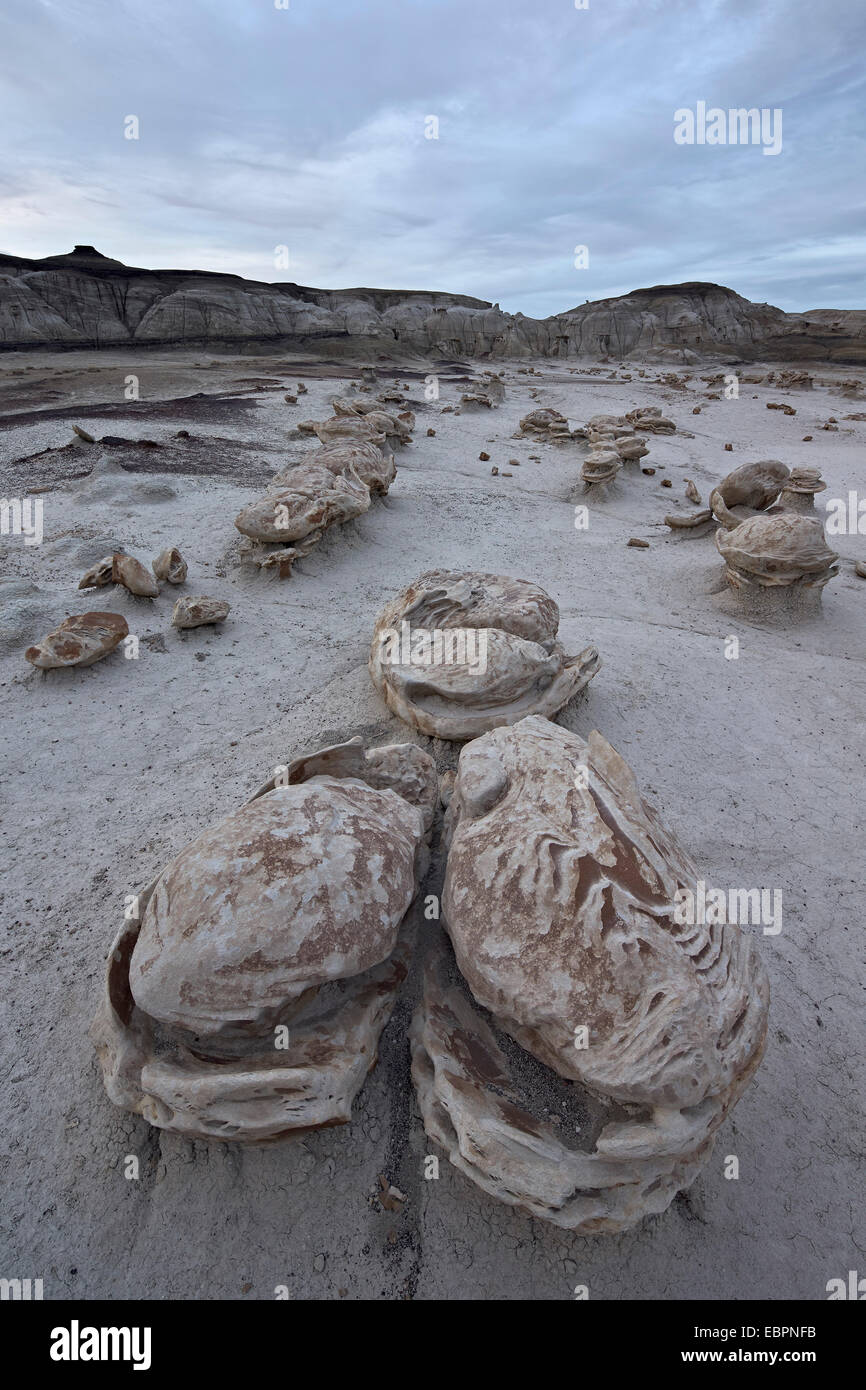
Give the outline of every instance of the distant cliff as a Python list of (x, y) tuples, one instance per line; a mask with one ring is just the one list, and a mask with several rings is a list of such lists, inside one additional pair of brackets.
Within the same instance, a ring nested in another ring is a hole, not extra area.
[(222, 273), (128, 267), (84, 245), (67, 254), (34, 260), (0, 254), (0, 350), (164, 346), (282, 345), (336, 353), (385, 352), (398, 356), (493, 358), (540, 356), (589, 359), (637, 357), (676, 362), (710, 356), (741, 360), (831, 361), (866, 364), (866, 311), (820, 310), (791, 315), (766, 304), (754, 304), (726, 288), (705, 282), (640, 289), (621, 297), (588, 303), (543, 320), (508, 314), (486, 301), (446, 293), (368, 289), (320, 290), (289, 283), (257, 282)]

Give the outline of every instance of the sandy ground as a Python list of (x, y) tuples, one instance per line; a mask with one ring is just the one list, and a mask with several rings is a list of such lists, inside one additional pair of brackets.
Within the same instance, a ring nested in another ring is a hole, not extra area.
[[(546, 361), (531, 376), (506, 363), (506, 401), (492, 412), (451, 414), (467, 369), (442, 369), (440, 400), (424, 402), (419, 363), (407, 380), (418, 423), (389, 496), (356, 522), (336, 531), (282, 583), (238, 565), (233, 517), (273, 471), (316, 445), (288, 434), (295, 420), (323, 416), (351, 368), (319, 368), (308, 359), (167, 354), (141, 361), (108, 353), (11, 356), (0, 362), (0, 489), (6, 497), (45, 485), (45, 543), (2, 537), (4, 782), (2, 1130), (4, 1134), (2, 1274), (45, 1278), (45, 1298), (270, 1299), (282, 1283), (294, 1298), (571, 1299), (580, 1284), (596, 1299), (824, 1299), (827, 1280), (866, 1268), (862, 1194), (863, 1001), (862, 872), (865, 582), (853, 576), (853, 559), (866, 558), (866, 536), (833, 538), (844, 559), (817, 616), (789, 623), (748, 618), (727, 590), (711, 534), (672, 535), (662, 522), (692, 477), (702, 494), (736, 464), (767, 457), (821, 466), (833, 497), (864, 486), (865, 423), (843, 419), (866, 404), (832, 386), (794, 392), (745, 384), (738, 400), (710, 400), (698, 374), (684, 390), (660, 383), (666, 368), (577, 370)], [(584, 735), (596, 726), (624, 756), (710, 883), (783, 890), (783, 931), (760, 939), (772, 986), (770, 1042), (758, 1076), (721, 1132), (710, 1166), (668, 1212), (619, 1237), (579, 1238), (495, 1203), (442, 1161), (439, 1180), (423, 1180), (426, 1141), (408, 1081), (407, 1025), (419, 983), (415, 967), (349, 1125), (260, 1150), (183, 1141), (111, 1106), (86, 1037), (122, 904), (207, 824), (238, 806), (275, 767), (302, 751), (359, 733), (372, 743), (416, 738), (447, 769), (457, 749), (413, 735), (388, 714), (372, 687), (365, 664), (376, 610), (406, 582), (432, 566), (489, 570), (539, 581), (559, 602), (566, 646), (598, 645), (604, 668), (560, 721)], [(535, 405), (551, 405), (574, 419), (656, 403), (692, 436), (650, 437), (652, 478), (627, 466), (608, 500), (591, 504), (588, 531), (574, 529), (582, 449), (512, 440), (518, 419)], [(176, 590), (149, 601), (106, 589), (93, 601), (74, 589), (80, 574), (116, 542), (146, 560), (176, 543), (190, 562), (189, 591), (229, 598), (233, 611), (222, 628), (179, 635), (168, 626)], [(21, 651), (69, 613), (97, 607), (121, 611), (141, 641), (138, 661), (116, 654), (88, 670), (36, 673)], [(129, 467), (86, 479), (100, 446), (29, 457), (69, 442), (71, 420), (96, 433), (163, 442), (165, 449), (120, 451)], [(401, 1213), (382, 1212), (372, 1200), (381, 1173), (409, 1196)], [(141, 402), (124, 402), (124, 378), (139, 374)], [(310, 389), (295, 408), (282, 392), (304, 378)], [(124, 1179), (124, 1157), (140, 1157), (140, 1180)], [(725, 1180), (725, 1155), (739, 1158), (739, 1180)], [(780, 398), (796, 405), (796, 417), (765, 409)], [(725, 659), (726, 638), (739, 636), (739, 659)], [(648, 539), (649, 550), (625, 548), (630, 535)]]

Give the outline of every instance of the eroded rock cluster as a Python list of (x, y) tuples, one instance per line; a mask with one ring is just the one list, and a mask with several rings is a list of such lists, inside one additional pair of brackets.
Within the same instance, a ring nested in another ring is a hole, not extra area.
[[(88, 666), (109, 655), (129, 633), (128, 625), (121, 615), (109, 612), (92, 611), (68, 617), (59, 627), (25, 650), (25, 659), (38, 668), (44, 670), (76, 666)], [(104, 556), (89, 568), (78, 583), (78, 590), (86, 590), (118, 585), (136, 597), (153, 598), (159, 596), (159, 580), (181, 586), (187, 579), (187, 564), (177, 547), (164, 549), (154, 560), (151, 571), (135, 557), (121, 550)], [(229, 604), (220, 602), (218, 614), (202, 618), (200, 622), (216, 622), (228, 615)], [(189, 602), (213, 606), (218, 601), (202, 598), (198, 600), (179, 599), (175, 607), (175, 615)], [(173, 624), (177, 626), (193, 626), (201, 624), (189, 622)]]
[(540, 408), (530, 412), (519, 421), (519, 434), (525, 437), (533, 438), (540, 441), (554, 443), (571, 441), (575, 436), (567, 418), (552, 408)]
[(728, 474), (710, 494), (710, 507), (687, 515), (670, 514), (664, 520), (673, 529), (691, 529), (715, 520), (720, 525), (715, 537), (718, 550), (725, 561), (725, 575), (731, 587), (741, 593), (765, 590), (811, 591), (817, 594), (838, 571), (839, 556), (827, 545), (823, 524), (814, 509), (814, 496), (826, 487), (818, 469), (801, 467), (791, 470), (779, 460), (765, 460), (743, 465)]
[(266, 494), (245, 506), (235, 519), (235, 526), (247, 540), (243, 554), (264, 570), (274, 570), (280, 578), (290, 577), (295, 561), (315, 548), (330, 525), (341, 524), (368, 511), (374, 496), (386, 494), (397, 473), (393, 452), (384, 451), (410, 441), (415, 421), (411, 411), (395, 416), (376, 409), (372, 403), (353, 397), (336, 397), (332, 403), (336, 412), (329, 420), (300, 422), (299, 429), (316, 435), (323, 446), (302, 462), (273, 476)]
[(604, 414), (593, 416), (575, 435), (589, 441), (590, 451), (582, 466), (582, 477), (588, 489), (591, 485), (612, 482), (624, 463), (637, 463), (649, 453), (645, 436), (647, 432), (658, 434), (674, 433), (676, 427), (672, 421), (662, 416), (660, 408), (647, 406), (636, 409), (622, 416)]
[(564, 415), (552, 408), (538, 408), (521, 419), (517, 437), (529, 437), (546, 443), (589, 442), (590, 451), (583, 463), (582, 478), (587, 487), (612, 481), (624, 463), (638, 462), (647, 455), (646, 433), (669, 434), (675, 432), (675, 423), (663, 416), (659, 407), (647, 406), (638, 408), (621, 416), (598, 414), (592, 417), (582, 426), (572, 426)]
[(472, 390), (461, 395), (461, 409), (465, 410), (482, 409), (490, 409), (501, 404), (505, 393), (503, 374), (487, 371), (482, 374)]

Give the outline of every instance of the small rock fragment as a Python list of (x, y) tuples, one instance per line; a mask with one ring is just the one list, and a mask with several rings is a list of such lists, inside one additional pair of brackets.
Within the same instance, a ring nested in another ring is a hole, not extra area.
[(498, 467), (494, 465), (491, 469), (491, 476), (499, 476), (499, 471)]
[(121, 585), (136, 596), (155, 597), (159, 594), (159, 587), (153, 574), (140, 562), (132, 556), (118, 553), (112, 557), (112, 581)]
[(699, 505), (701, 502), (701, 496), (693, 480), (685, 479), (685, 495), (689, 500)]
[(202, 625), (213, 624), (223, 621), (231, 610), (228, 602), (207, 596), (183, 596), (177, 600), (172, 614), (171, 625), (178, 629), (191, 629)]
[(164, 580), (174, 585), (182, 584), (187, 579), (188, 566), (177, 548), (168, 548), (163, 550), (153, 562), (152, 568), (157, 579)]
[(661, 480), (661, 487), (672, 488), (672, 481), (669, 479), (665, 479)]
[(378, 1178), (380, 1191), (377, 1195), (379, 1203), (386, 1211), (400, 1211), (407, 1199), (407, 1195), (390, 1183), (385, 1175), (380, 1173)]
[(94, 443), (95, 441), (93, 436), (81, 427), (77, 425), (73, 425), (72, 427), (74, 434), (87, 443)]
[(628, 547), (639, 548), (649, 548), (649, 543), (645, 540), (633, 537), (628, 540), (627, 545)]
[(488, 453), (482, 451), (479, 455), (479, 461), (489, 461), (490, 457)]
[(114, 555), (109, 555), (102, 558), (87, 571), (78, 584), (78, 590), (109, 586), (112, 582), (112, 574)]
[(812, 435), (808, 435), (803, 437), (803, 442), (810, 442), (814, 439)]
[(769, 410), (779, 410), (789, 416), (792, 416), (796, 414), (796, 409), (786, 403), (768, 402), (766, 408)]
[(729, 442), (724, 444), (724, 451), (731, 452), (733, 451), (733, 444)]
[(427, 437), (435, 437), (436, 433), (436, 430), (432, 428), (428, 428), (426, 434), (427, 432)]
[(643, 467), (641, 471), (646, 475), (651, 476), (655, 475), (656, 469), (653, 467)]
[(862, 561), (855, 562), (855, 574), (860, 577), (866, 579), (866, 562)]

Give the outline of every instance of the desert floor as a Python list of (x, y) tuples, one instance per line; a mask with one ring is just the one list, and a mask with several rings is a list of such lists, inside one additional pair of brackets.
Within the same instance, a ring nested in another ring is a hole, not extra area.
[[(10, 354), (0, 361), (0, 492), (15, 497), (44, 486), (45, 543), (2, 537), (0, 684), (4, 725), (2, 1130), (4, 1146), (2, 1274), (45, 1279), (45, 1298), (270, 1299), (283, 1283), (293, 1298), (570, 1299), (585, 1284), (592, 1299), (824, 1299), (827, 1280), (866, 1268), (862, 1191), (864, 1061), (863, 1057), (864, 582), (852, 572), (866, 536), (830, 537), (843, 559), (817, 616), (755, 620), (727, 588), (711, 532), (671, 534), (661, 518), (684, 501), (684, 479), (693, 478), (702, 496), (737, 464), (764, 458), (820, 466), (830, 487), (817, 504), (863, 486), (866, 431), (864, 392), (835, 383), (797, 391), (744, 383), (737, 400), (711, 399), (697, 369), (504, 363), (506, 400), (494, 411), (447, 413), (481, 365), (441, 364), (439, 400), (424, 400), (425, 364), (379, 365), (382, 386), (405, 382), (418, 423), (389, 496), (326, 540), (282, 582), (239, 563), (233, 517), (277, 469), (317, 447), (292, 429), (298, 419), (327, 417), (328, 397), (358, 375), (352, 363), (318, 364), (308, 356), (160, 353)], [(560, 638), (571, 652), (596, 643), (604, 666), (559, 721), (584, 735), (596, 727), (615, 745), (710, 884), (783, 890), (783, 931), (759, 937), (773, 989), (767, 1056), (722, 1132), (709, 1166), (667, 1212), (618, 1237), (580, 1238), (490, 1200), (440, 1157), (440, 1179), (424, 1181), (425, 1140), (409, 1081), (407, 1026), (419, 984), (417, 963), (382, 1039), (379, 1062), (358, 1099), (352, 1124), (260, 1149), (185, 1141), (109, 1104), (87, 1034), (125, 897), (146, 885), (179, 849), (296, 754), (361, 733), (368, 743), (415, 739), (447, 770), (459, 749), (420, 737), (387, 713), (365, 667), (375, 613), (406, 583), (430, 567), (494, 571), (539, 581), (561, 606)], [(520, 417), (535, 406), (552, 405), (574, 420), (656, 403), (678, 423), (677, 435), (649, 437), (651, 477), (627, 464), (607, 499), (591, 502), (589, 529), (575, 529), (583, 448), (512, 439)], [(115, 654), (89, 669), (37, 673), (21, 653), (71, 611), (121, 611), (141, 641), (138, 661)], [(120, 544), (146, 562), (172, 543), (189, 559), (189, 584), (146, 601), (115, 588), (79, 595), (75, 585), (87, 566)], [(233, 607), (224, 625), (179, 635), (168, 624), (178, 591), (226, 597)], [(93, 433), (163, 443), (160, 450), (69, 443), (73, 421)], [(408, 1195), (401, 1212), (382, 1211), (374, 1199), (380, 1173)], [(282, 399), (298, 380), (310, 388), (294, 408)], [(128, 374), (139, 376), (140, 402), (123, 399)], [(839, 384), (855, 374), (830, 366), (816, 375)], [(123, 1177), (128, 1154), (140, 1157), (140, 1180)], [(667, 371), (690, 372), (688, 386), (664, 384)], [(739, 1158), (739, 1180), (724, 1178), (726, 1155)], [(794, 417), (765, 407), (780, 399), (797, 407)], [(725, 657), (728, 637), (739, 637), (739, 659)]]

